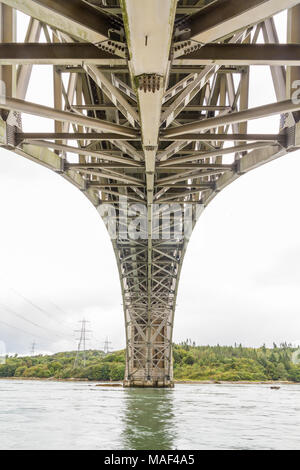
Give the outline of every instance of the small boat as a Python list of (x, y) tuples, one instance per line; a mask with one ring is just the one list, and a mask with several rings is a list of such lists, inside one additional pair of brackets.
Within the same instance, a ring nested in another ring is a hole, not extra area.
[(280, 390), (280, 386), (274, 386), (270, 387), (271, 389), (272, 390)]

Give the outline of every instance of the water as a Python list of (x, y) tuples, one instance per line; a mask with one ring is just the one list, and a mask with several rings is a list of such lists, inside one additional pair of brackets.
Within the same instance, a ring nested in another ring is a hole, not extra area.
[(282, 385), (279, 391), (270, 390), (270, 385), (178, 385), (173, 390), (133, 389), (98, 387), (93, 383), (79, 382), (61, 382), (0, 380), (0, 449), (147, 449), (151, 450), (196, 449), (300, 449), (300, 385)]

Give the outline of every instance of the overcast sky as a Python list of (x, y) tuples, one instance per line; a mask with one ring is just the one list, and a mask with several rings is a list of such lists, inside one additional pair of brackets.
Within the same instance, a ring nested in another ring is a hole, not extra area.
[[(8, 352), (29, 353), (31, 342), (36, 341), (38, 351), (49, 352), (76, 348), (73, 330), (78, 329), (80, 320), (84, 317), (90, 321), (91, 336), (90, 347), (102, 347), (107, 335), (114, 349), (124, 347), (125, 341), (121, 293), (114, 254), (105, 227), (96, 210), (80, 191), (57, 175), (4, 149), (0, 149), (0, 334), (0, 340), (5, 341)], [(229, 344), (240, 343), (253, 346), (283, 342), (300, 342), (300, 298), (299, 294), (300, 274), (300, 227), (299, 214), (300, 192), (299, 178), (300, 168), (300, 152), (295, 152), (242, 177), (220, 193), (203, 213), (192, 236), (182, 271), (175, 320), (174, 341), (190, 338), (198, 344)], [(51, 66), (35, 66), (26, 100), (53, 106)], [(254, 67), (251, 74), (251, 106), (275, 102), (269, 68)], [(52, 131), (52, 124), (45, 119), (24, 117), (24, 131)], [(249, 132), (278, 132), (278, 118), (271, 118), (267, 120), (251, 122)], [(18, 14), (18, 39), (22, 41), (26, 28), (27, 18)], [(280, 41), (285, 41), (285, 14), (275, 19), (280, 28)]]

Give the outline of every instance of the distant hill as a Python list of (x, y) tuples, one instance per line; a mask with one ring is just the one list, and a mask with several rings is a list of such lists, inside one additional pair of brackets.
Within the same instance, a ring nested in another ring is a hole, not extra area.
[[(189, 341), (173, 345), (174, 373), (174, 378), (178, 380), (251, 381), (286, 380), (300, 383), (300, 364), (295, 364), (296, 349), (286, 344), (276, 345), (272, 348), (267, 348), (263, 346), (259, 348), (248, 348), (241, 345), (231, 346), (196, 346)], [(83, 365), (83, 353), (80, 353), (78, 366), (74, 369), (74, 363), (76, 355), (76, 351), (58, 353), (53, 355), (20, 357), (16, 356), (7, 357), (6, 363), (0, 366), (0, 377), (51, 378), (63, 379), (74, 378), (102, 381), (109, 380), (123, 380), (125, 368), (125, 350), (119, 351), (105, 355), (103, 351), (89, 350), (86, 354), (86, 366)]]

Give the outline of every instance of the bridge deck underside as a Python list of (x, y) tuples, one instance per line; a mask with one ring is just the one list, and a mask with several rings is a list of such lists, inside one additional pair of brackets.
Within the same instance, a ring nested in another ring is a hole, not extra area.
[[(246, 2), (231, 0), (99, 0), (63, 2), (56, 0), (4, 0), (1, 4), (1, 28), (0, 59), (1, 79), (7, 90), (1, 101), (0, 142), (2, 146), (57, 172), (81, 190), (99, 211), (109, 230), (118, 265), (124, 306), (127, 358), (125, 386), (173, 386), (172, 339), (177, 290), (183, 260), (191, 233), (202, 211), (221, 190), (240, 176), (299, 147), (299, 100), (292, 99), (294, 82), (300, 79), (299, 67), (300, 63), (299, 2), (294, 0), (261, 0)], [(26, 93), (30, 85), (32, 65), (53, 64), (54, 107), (27, 102)], [(249, 85), (252, 65), (270, 66), (274, 89), (274, 103), (254, 108), (249, 107)], [(33, 115), (53, 119), (53, 130), (46, 127), (44, 133), (22, 132), (22, 115)], [(251, 134), (248, 130), (248, 121), (278, 115), (278, 132)], [(288, 40), (280, 45), (273, 16), (288, 8)], [(24, 43), (16, 44), (15, 16), (17, 9), (30, 17)]]

